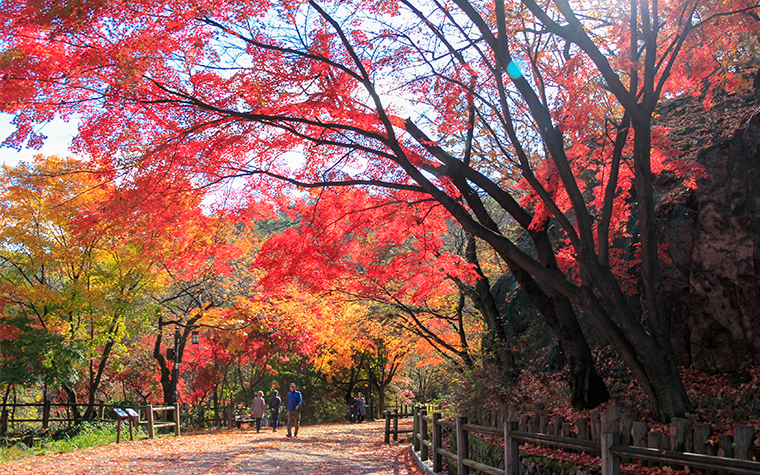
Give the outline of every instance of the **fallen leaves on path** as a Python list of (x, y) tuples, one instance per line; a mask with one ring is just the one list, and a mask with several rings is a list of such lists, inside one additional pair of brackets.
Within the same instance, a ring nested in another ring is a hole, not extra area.
[(177, 437), (128, 442), (63, 454), (39, 456), (20, 460), (0, 465), (0, 474), (26, 475), (69, 474), (73, 475), (132, 474), (212, 475), (221, 474), (278, 474), (299, 475), (303, 474), (348, 475), (421, 475), (409, 457), (409, 442), (383, 444), (383, 421), (359, 424), (328, 424), (302, 427), (297, 438), (285, 438), (285, 431), (257, 433), (251, 429), (196, 432)]

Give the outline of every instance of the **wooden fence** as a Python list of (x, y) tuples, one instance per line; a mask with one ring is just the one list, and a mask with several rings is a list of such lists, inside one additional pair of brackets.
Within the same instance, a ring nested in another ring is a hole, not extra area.
[(386, 444), (390, 442), (391, 435), (395, 441), (398, 441), (398, 434), (405, 433), (412, 433), (412, 430), (398, 430), (398, 418), (413, 417), (415, 408), (409, 407), (409, 412), (399, 412), (396, 410), (384, 410), (385, 428), (385, 432), (384, 441)]
[[(38, 403), (17, 403), (4, 405), (0, 413), (0, 434), (6, 433), (9, 426), (13, 427), (18, 424), (29, 423), (41, 423), (43, 429), (48, 429), (52, 423), (61, 423), (69, 425), (76, 421), (71, 411), (73, 405), (68, 403), (62, 404), (54, 404), (49, 401), (45, 401)], [(101, 402), (96, 405), (94, 420), (116, 421), (116, 417), (112, 416), (112, 410), (123, 406)], [(76, 404), (76, 409), (87, 410), (88, 404)]]
[[(619, 475), (622, 456), (632, 461), (655, 463), (667, 466), (685, 466), (693, 473), (698, 468), (745, 475), (760, 475), (760, 462), (755, 461), (759, 455), (751, 450), (754, 443), (755, 428), (735, 425), (733, 436), (718, 436), (718, 449), (707, 443), (713, 429), (709, 425), (692, 423), (685, 419), (674, 419), (667, 435), (645, 430), (647, 425), (632, 420), (630, 414), (623, 418), (618, 408), (614, 407), (606, 413), (586, 418), (577, 418), (574, 424), (567, 424), (561, 416), (550, 416), (537, 405), (533, 415), (517, 414), (513, 408), (502, 412), (502, 417), (493, 417), (493, 413), (479, 415), (483, 425), (468, 423), (468, 418), (463, 416), (449, 421), (443, 420), (440, 413), (427, 414), (425, 409), (415, 408), (412, 438), (412, 446), (420, 468), (428, 473), (442, 472), (444, 458), (456, 463), (458, 475), (469, 475), (471, 468), (492, 475), (520, 475), (519, 447), (521, 443), (542, 444), (557, 448), (601, 454), (601, 475)], [(504, 441), (503, 470), (471, 459), (469, 453), (469, 434), (486, 434), (499, 437)], [(443, 430), (450, 430), (454, 437), (452, 445), (453, 452), (444, 449)], [(386, 443), (388, 440), (388, 422), (386, 422)]]
[[(163, 427), (172, 427), (176, 436), (180, 436), (180, 407), (178, 403), (174, 406), (156, 406), (148, 405), (141, 408), (145, 412), (146, 419), (139, 421), (139, 424), (147, 426), (148, 434), (151, 439), (155, 438), (155, 429)], [(157, 422), (155, 419), (154, 412), (172, 412), (172, 419), (170, 422), (169, 417), (165, 417), (163, 422)]]
[[(53, 404), (47, 401), (40, 403), (24, 403), (8, 404), (3, 407), (0, 416), (0, 434), (5, 434), (9, 426), (27, 423), (40, 423), (43, 429), (48, 429), (52, 423), (61, 423), (70, 425), (78, 421), (70, 414), (71, 404)], [(133, 422), (137, 424), (146, 426), (150, 438), (155, 438), (156, 429), (164, 427), (172, 427), (176, 436), (180, 436), (180, 405), (169, 406), (135, 405), (133, 409), (139, 414), (139, 419)], [(113, 422), (117, 423), (122, 419), (115, 415), (113, 410), (128, 407), (124, 405), (105, 404), (101, 402), (97, 406), (94, 419), (89, 420)], [(166, 417), (156, 417), (154, 413), (165, 413)], [(78, 408), (87, 408), (86, 404), (78, 404)]]

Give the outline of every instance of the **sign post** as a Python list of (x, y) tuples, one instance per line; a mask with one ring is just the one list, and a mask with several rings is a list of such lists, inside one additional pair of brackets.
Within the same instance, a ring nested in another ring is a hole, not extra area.
[[(121, 435), (122, 420), (129, 417), (129, 416), (123, 409), (119, 408), (114, 408), (113, 410), (117, 417), (117, 438), (116, 440), (117, 444), (120, 443)], [(130, 422), (130, 430), (131, 428), (131, 420)]]
[(133, 438), (133, 426), (137, 424), (139, 424), (139, 415), (134, 409), (130, 408), (126, 408), (125, 410), (127, 414), (129, 417), (130, 439), (132, 442)]

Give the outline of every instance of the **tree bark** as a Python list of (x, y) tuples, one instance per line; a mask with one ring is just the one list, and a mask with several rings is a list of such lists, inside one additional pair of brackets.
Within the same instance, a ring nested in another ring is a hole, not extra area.
[(76, 423), (82, 419), (81, 415), (77, 406), (78, 402), (78, 398), (75, 390), (67, 384), (62, 384), (62, 388), (67, 395), (69, 401), (69, 405), (71, 409), (72, 417)]
[(164, 396), (164, 405), (173, 405), (174, 401), (172, 387), (171, 373), (168, 367), (166, 359), (161, 351), (161, 344), (163, 332), (163, 321), (161, 317), (158, 318), (158, 326), (159, 330), (156, 339), (154, 347), (153, 356), (159, 366), (160, 376), (160, 381)]
[(468, 233), (464, 260), (473, 265), (478, 276), (474, 288), (462, 286), (464, 291), (468, 293), (475, 307), (482, 315), (487, 326), (487, 333), (483, 342), (484, 356), (491, 358), (498, 368), (505, 382), (510, 385), (514, 383), (518, 373), (514, 358), (511, 333), (507, 319), (501, 315), (491, 292), (491, 286), (489, 281), (482, 271), (477, 254), (476, 238)]
[[(595, 369), (592, 353), (578, 321), (577, 316), (569, 299), (555, 288), (550, 287), (551, 307), (546, 309), (545, 317), (559, 340), (561, 348), (567, 357), (570, 371), (569, 382), (571, 393), (571, 405), (577, 410), (593, 408), (609, 400), (610, 395), (603, 380), (597, 373)], [(548, 220), (540, 226), (532, 229), (528, 227), (532, 239), (536, 247), (539, 259), (548, 268), (558, 270), (558, 266), (552, 245), (547, 233)]]

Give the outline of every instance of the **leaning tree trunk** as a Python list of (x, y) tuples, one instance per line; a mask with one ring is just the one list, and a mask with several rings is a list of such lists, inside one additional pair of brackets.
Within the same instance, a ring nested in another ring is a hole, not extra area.
[(78, 398), (75, 390), (66, 384), (62, 384), (62, 388), (67, 395), (67, 396), (71, 410), (72, 417), (75, 422), (79, 422), (82, 418), (78, 408)]
[(506, 384), (511, 385), (515, 382), (518, 372), (514, 358), (513, 349), (511, 342), (511, 332), (506, 318), (500, 314), (498, 307), (491, 291), (491, 286), (489, 281), (482, 271), (478, 260), (475, 237), (468, 233), (465, 254), (466, 261), (473, 265), (478, 276), (474, 288), (460, 284), (460, 288), (469, 295), (474, 305), (484, 318), (487, 326), (487, 334), (483, 342), (484, 353), (495, 363), (503, 380)]
[[(633, 124), (634, 132), (634, 149), (635, 187), (638, 201), (639, 225), (641, 240), (641, 272), (643, 287), (643, 295), (649, 332), (654, 341), (648, 344), (641, 342), (633, 342), (637, 348), (643, 348), (639, 353), (650, 377), (662, 418), (667, 419), (669, 415), (681, 415), (691, 410), (692, 406), (678, 370), (671, 344), (671, 318), (663, 301), (664, 293), (659, 271), (658, 229), (654, 206), (653, 183), (651, 168), (651, 113), (634, 116)], [(652, 357), (658, 357), (654, 362), (646, 363)], [(654, 352), (654, 345), (659, 351)]]
[(159, 332), (156, 338), (153, 355), (159, 366), (160, 376), (160, 381), (164, 396), (164, 404), (169, 405), (174, 405), (173, 389), (172, 385), (171, 374), (166, 359), (161, 351), (162, 331), (163, 322), (160, 317), (158, 322)]
[[(571, 394), (571, 404), (574, 409), (581, 410), (595, 407), (609, 400), (610, 395), (603, 380), (595, 370), (593, 358), (590, 348), (580, 326), (576, 313), (569, 299), (554, 288), (550, 288), (551, 308), (547, 307), (544, 314), (553, 332), (557, 335), (563, 351), (568, 360), (569, 372), (569, 383)], [(551, 269), (558, 269), (555, 253), (547, 232), (549, 222), (547, 218), (540, 226), (530, 229), (530, 235), (536, 247), (538, 256), (542, 264)]]

